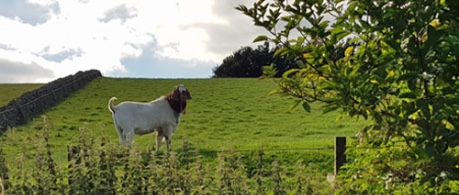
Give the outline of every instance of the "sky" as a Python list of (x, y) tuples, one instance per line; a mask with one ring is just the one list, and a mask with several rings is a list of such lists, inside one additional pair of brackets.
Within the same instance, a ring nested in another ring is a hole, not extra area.
[(97, 68), (106, 77), (155, 78), (209, 78), (213, 75), (212, 69), (220, 64), (223, 59), (244, 46), (255, 46), (252, 42), (255, 37), (266, 33), (263, 29), (253, 26), (251, 19), (233, 8), (240, 4), (251, 6), (254, 0), (67, 0), (63, 1), (53, 0), (0, 0), (0, 83), (44, 83), (82, 71)]

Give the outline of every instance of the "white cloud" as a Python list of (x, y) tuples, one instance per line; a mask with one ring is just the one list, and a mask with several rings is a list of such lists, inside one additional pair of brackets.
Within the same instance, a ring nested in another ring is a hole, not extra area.
[[(123, 65), (123, 59), (135, 59), (143, 65), (134, 67), (138, 69), (153, 70), (148, 66), (155, 66), (155, 71), (151, 72), (151, 77), (161, 76), (174, 77), (173, 71), (167, 75), (157, 73), (161, 70), (162, 65), (150, 63), (162, 63), (174, 66), (173, 64), (163, 61), (168, 59), (181, 64), (176, 66), (188, 66), (191, 77), (197, 77), (191, 71), (195, 69), (204, 77), (208, 77), (213, 67), (221, 62), (223, 58), (241, 47), (249, 44), (258, 31), (251, 23), (250, 19), (233, 9), (241, 1), (185, 0), (168, 1), (158, 0), (116, 0), (110, 1), (88, 0), (71, 0), (67, 1), (47, 0), (23, 0), (13, 5), (0, 1), (0, 6), (5, 10), (14, 6), (17, 12), (8, 12), (0, 10), (0, 26), (8, 26), (8, 30), (0, 30), (0, 59), (26, 64), (33, 64), (47, 70), (52, 70), (54, 77), (60, 77), (75, 73), (80, 70), (95, 69), (101, 70), (104, 75), (129, 77), (132, 72), (142, 72), (138, 70), (131, 70), (133, 66)], [(35, 15), (31, 18), (44, 18), (37, 22), (22, 14), (18, 6), (29, 6)], [(203, 69), (210, 70), (203, 74)], [(163, 71), (170, 70), (170, 66)]]
[(52, 71), (44, 68), (35, 63), (24, 63), (11, 61), (4, 59), (0, 59), (0, 83), (11, 83), (20, 82), (24, 83), (31, 82), (45, 82), (48, 80), (53, 78), (54, 76)]

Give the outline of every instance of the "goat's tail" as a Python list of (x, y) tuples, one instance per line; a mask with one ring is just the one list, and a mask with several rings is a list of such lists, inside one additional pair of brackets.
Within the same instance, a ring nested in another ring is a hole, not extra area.
[(116, 97), (113, 97), (109, 100), (108, 104), (108, 108), (114, 115), (115, 111), (114, 106), (113, 104), (113, 101), (117, 99)]

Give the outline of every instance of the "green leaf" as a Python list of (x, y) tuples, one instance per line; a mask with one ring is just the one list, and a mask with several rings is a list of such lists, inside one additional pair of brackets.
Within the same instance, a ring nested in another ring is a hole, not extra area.
[(336, 40), (338, 41), (342, 39), (350, 34), (350, 32), (345, 31), (341, 29), (336, 29), (332, 32), (332, 36), (335, 36)]
[(329, 21), (324, 21), (320, 23), (319, 26), (324, 29), (326, 29), (327, 26), (328, 28)]
[(274, 65), (273, 63), (268, 66), (263, 66), (262, 68), (263, 72), (263, 76), (268, 77), (273, 77), (277, 74), (277, 70)]
[(283, 47), (278, 49), (277, 49), (273, 55), (275, 57), (280, 55), (280, 56), (284, 55), (288, 52), (288, 48)]
[(287, 78), (292, 74), (296, 73), (301, 69), (294, 68), (292, 69), (291, 69), (283, 73), (282, 77)]
[(306, 67), (303, 61), (301, 60), (297, 60), (296, 63), (298, 66), (298, 67), (303, 68), (305, 68)]
[(291, 16), (284, 16), (280, 18), (281, 20), (287, 22), (291, 21)]
[(265, 35), (261, 35), (257, 37), (253, 40), (253, 43), (257, 42), (266, 41), (268, 40), (268, 37)]
[(310, 113), (311, 112), (311, 108), (308, 102), (303, 102), (303, 104), (302, 105), (304, 110)]
[(295, 103), (288, 109), (292, 110), (296, 107), (298, 106), (301, 101), (302, 100), (295, 100)]

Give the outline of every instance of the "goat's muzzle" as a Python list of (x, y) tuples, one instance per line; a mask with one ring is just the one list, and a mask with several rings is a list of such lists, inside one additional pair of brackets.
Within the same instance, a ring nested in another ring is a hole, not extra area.
[(174, 99), (178, 100), (182, 102), (186, 102), (187, 100), (191, 100), (192, 98), (188, 89), (182, 84), (179, 85), (175, 86), (173, 91), (172, 94), (173, 99)]

